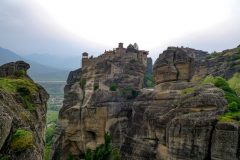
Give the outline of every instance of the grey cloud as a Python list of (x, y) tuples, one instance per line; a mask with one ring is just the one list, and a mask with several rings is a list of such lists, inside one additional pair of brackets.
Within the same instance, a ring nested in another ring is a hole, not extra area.
[[(68, 33), (54, 22), (33, 0), (0, 0), (0, 46), (10, 49), (21, 54), (44, 53), (66, 56), (70, 56), (72, 54), (78, 55), (85, 51), (92, 53), (93, 55), (97, 55), (105, 49), (109, 49), (109, 47), (93, 43), (75, 36)], [(223, 23), (208, 29), (180, 37), (164, 44), (160, 44), (156, 49), (149, 49), (152, 56), (155, 60), (160, 52), (161, 52), (169, 46), (186, 46), (211, 52), (215, 50), (218, 51), (229, 48), (232, 48), (240, 44), (240, 32), (239, 28), (240, 24), (240, 12), (239, 8), (240, 2), (236, 0), (229, 0), (231, 7), (231, 19)], [(115, 47), (115, 44), (111, 45)]]
[[(21, 54), (42, 53), (55, 54), (63, 56), (66, 55), (70, 56), (72, 54), (80, 54), (84, 51), (87, 50), (95, 55), (96, 51), (102, 47), (93, 44), (85, 40), (71, 38), (71, 36), (65, 34), (65, 30), (62, 29), (54, 23), (52, 19), (51, 19), (35, 4), (28, 0), (22, 2), (15, 0), (2, 0), (0, 3), (0, 46), (10, 49), (16, 52)], [(91, 46), (98, 46), (96, 47), (89, 47)]]

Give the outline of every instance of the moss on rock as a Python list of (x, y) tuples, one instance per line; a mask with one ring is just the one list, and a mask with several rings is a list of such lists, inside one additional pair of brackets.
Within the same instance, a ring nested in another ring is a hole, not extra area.
[(31, 79), (27, 78), (20, 78), (14, 79), (16, 78), (11, 78), (7, 77), (9, 78), (0, 78), (0, 89), (1, 89), (7, 92), (8, 93), (16, 93), (19, 88), (19, 87), (26, 88), (31, 92), (29, 93), (35, 93), (39, 91), (38, 87)]
[(195, 91), (194, 88), (190, 87), (188, 88), (186, 88), (181, 91), (181, 94), (184, 95), (190, 94), (194, 92)]
[(12, 138), (11, 145), (11, 149), (18, 152), (21, 151), (25, 150), (29, 148), (33, 147), (33, 136), (32, 132), (22, 129), (18, 129), (14, 134)]
[(8, 93), (13, 94), (18, 93), (22, 97), (25, 108), (29, 110), (29, 111), (33, 111), (34, 110), (34, 106), (31, 99), (31, 95), (32, 95), (38, 92), (39, 90), (38, 86), (30, 79), (28, 78), (16, 78), (18, 79), (7, 77), (9, 78), (0, 78), (0, 90), (3, 90)]

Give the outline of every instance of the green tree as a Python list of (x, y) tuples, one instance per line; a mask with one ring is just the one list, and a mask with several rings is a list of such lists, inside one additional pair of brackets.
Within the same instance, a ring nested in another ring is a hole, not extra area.
[(203, 82), (206, 83), (211, 83), (215, 85), (217, 87), (223, 90), (225, 95), (226, 100), (227, 100), (229, 105), (228, 106), (230, 111), (238, 111), (240, 108), (240, 98), (235, 91), (231, 88), (229, 84), (224, 78), (220, 77), (207, 76), (204, 80)]
[(233, 112), (236, 112), (238, 110), (238, 106), (236, 102), (234, 101), (235, 102), (231, 102), (229, 105), (229, 110)]
[(234, 74), (234, 75), (228, 82), (230, 87), (234, 90), (235, 90), (235, 91), (238, 95), (239, 97), (240, 95), (240, 73), (238, 73)]
[(109, 91), (116, 91), (117, 89), (117, 84), (115, 83), (113, 83), (111, 84), (109, 89), (111, 90)]
[(88, 150), (86, 151), (84, 159), (87, 160), (120, 160), (120, 155), (118, 149), (113, 149), (111, 143), (111, 139), (112, 139), (109, 133), (105, 133), (104, 138), (105, 141), (104, 144), (99, 145), (95, 150), (86, 149)]
[(151, 88), (155, 86), (153, 76), (152, 74), (148, 74), (144, 76), (144, 83), (145, 87), (150, 88)]

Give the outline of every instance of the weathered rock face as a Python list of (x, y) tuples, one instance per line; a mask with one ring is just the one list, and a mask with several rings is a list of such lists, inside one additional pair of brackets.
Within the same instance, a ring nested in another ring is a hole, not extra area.
[[(136, 60), (126, 58), (122, 58), (124, 59), (115, 58), (108, 60), (99, 61), (94, 64), (75, 71), (70, 72), (67, 83), (65, 87), (65, 97), (63, 106), (60, 111), (59, 116), (59, 124), (58, 129), (55, 136), (55, 147), (53, 155), (53, 159), (57, 159), (60, 154), (62, 159), (66, 159), (69, 152), (75, 155), (79, 155), (81, 157), (84, 153), (86, 148), (95, 148), (97, 144), (100, 144), (104, 142), (105, 124), (107, 120), (107, 116), (108, 112), (106, 107), (99, 108), (96, 112), (96, 118), (90, 116), (91, 112), (95, 112), (94, 107), (92, 110), (86, 108), (91, 108), (92, 99), (96, 98), (94, 90), (94, 86), (98, 85), (99, 89), (111, 94), (105, 96), (107, 99), (114, 95), (124, 101), (124, 98), (118, 95), (117, 92), (109, 92), (109, 88), (111, 84), (117, 84), (117, 90), (122, 90), (127, 87), (138, 90), (138, 89), (142, 88), (145, 69), (144, 65)], [(98, 139), (93, 142), (92, 140), (96, 138)], [(83, 120), (86, 123), (83, 126)], [(67, 149), (63, 151), (63, 148), (67, 148)], [(98, 125), (99, 122), (102, 125)]]
[[(16, 72), (21, 71), (27, 71), (29, 65), (24, 62), (17, 62), (15, 63), (11, 63), (0, 66), (0, 77), (1, 75), (0, 84), (0, 149), (0, 157), (9, 159), (18, 160), (43, 160), (43, 155), (45, 136), (46, 118), (46, 114), (47, 108), (46, 103), (48, 99), (48, 95), (46, 91), (40, 86), (36, 84), (26, 75), (21, 75), (20, 77), (16, 77)], [(8, 89), (6, 85), (10, 86), (12, 87)], [(24, 96), (22, 90), (26, 91)], [(6, 83), (2, 85), (3, 81)], [(19, 85), (21, 81), (21, 85)]]
[(163, 82), (172, 81), (182, 80), (186, 81), (197, 82), (202, 79), (208, 75), (219, 76), (229, 79), (234, 75), (234, 73), (240, 72), (240, 48), (229, 49), (222, 52), (216, 53), (212, 55), (206, 53), (202, 51), (189, 48), (170, 47), (161, 54), (160, 54), (154, 65), (155, 82), (158, 84)]
[(227, 79), (230, 79), (235, 73), (240, 72), (240, 48), (235, 48), (233, 49), (229, 49), (222, 52), (217, 53), (208, 56), (195, 66), (195, 71), (191, 81), (196, 81), (200, 80), (206, 76), (207, 75), (219, 76), (223, 77)]
[(16, 72), (21, 71), (27, 71), (30, 67), (31, 66), (23, 61), (16, 61), (18, 62), (13, 62), (2, 65), (0, 69), (0, 77), (3, 77), (12, 76), (16, 74)]
[(190, 81), (194, 73), (195, 69), (202, 59), (206, 58), (207, 54), (206, 52), (201, 51), (188, 48), (169, 47), (166, 51), (159, 55), (159, 57), (156, 61), (154, 67), (155, 83), (158, 84), (164, 82), (181, 80)]
[[(176, 83), (171, 82), (159, 85), (155, 90), (142, 90), (140, 95), (135, 100), (126, 100), (115, 92), (105, 91), (96, 91), (92, 97), (91, 102), (88, 107), (84, 108), (74, 106), (66, 110), (63, 116), (60, 120), (60, 124), (62, 131), (58, 138), (57, 142), (63, 143), (55, 146), (56, 151), (63, 153), (62, 159), (66, 159), (67, 154), (70, 152), (79, 157), (83, 156), (85, 149), (88, 148), (94, 149), (99, 144), (104, 142), (104, 132), (110, 132), (113, 137), (113, 145), (121, 149), (122, 159), (200, 159), (204, 159), (211, 156), (211, 145), (208, 145), (211, 141), (214, 128), (217, 122), (217, 117), (224, 112), (224, 108), (226, 104), (222, 91), (212, 86), (195, 87), (193, 93), (183, 95), (182, 89), (190, 87), (194, 85), (182, 82)], [(69, 92), (81, 93), (74, 84)], [(81, 100), (82, 96), (76, 99)]]
[[(142, 88), (143, 84), (143, 79), (146, 68), (142, 63), (138, 61), (133, 59), (129, 59), (128, 57), (125, 57), (121, 59), (119, 58), (114, 58), (114, 59), (97, 62), (94, 69), (95, 73), (95, 82), (99, 81), (100, 82), (109, 87), (112, 83), (116, 83), (118, 86), (118, 88), (124, 88), (128, 86), (132, 86), (133, 88), (138, 89)], [(86, 72), (82, 75), (86, 74)], [(132, 53), (127, 53), (130, 54)]]
[(214, 160), (222, 159), (229, 160), (236, 160), (240, 159), (239, 154), (239, 126), (238, 124), (228, 123), (219, 122), (215, 127), (215, 128), (212, 140), (211, 154), (211, 158)]
[[(201, 66), (207, 55), (205, 52), (187, 48), (174, 48), (172, 47), (160, 55), (154, 66), (154, 72), (155, 80), (157, 85), (152, 89), (142, 89), (134, 83), (134, 78), (141, 78), (145, 72), (137, 65), (127, 64), (122, 64), (124, 72), (116, 72), (114, 76), (103, 82), (104, 85), (114, 82), (120, 86), (129, 85), (138, 89), (138, 96), (127, 97), (120, 91), (110, 91), (102, 87), (94, 91), (90, 84), (95, 80), (100, 79), (107, 73), (111, 72), (109, 69), (112, 63), (108, 61), (99, 63), (93, 68), (84, 68), (81, 73), (77, 70), (70, 74), (71, 79), (65, 87), (65, 97), (64, 104), (60, 112), (58, 129), (55, 136), (55, 140), (52, 155), (53, 159), (59, 159), (66, 160), (69, 153), (73, 154), (77, 160), (83, 158), (87, 148), (94, 149), (98, 145), (104, 142), (104, 133), (109, 131), (112, 136), (112, 140), (113, 146), (120, 149), (121, 159), (126, 160), (200, 160), (213, 159), (217, 160), (232, 159), (238, 159), (238, 148), (239, 126), (235, 124), (218, 122), (218, 117), (226, 111), (227, 101), (225, 100), (223, 91), (211, 85), (200, 85), (191, 82), (199, 66)], [(87, 81), (84, 88), (79, 82), (84, 77)], [(225, 149), (224, 145), (229, 146), (229, 149)], [(125, 80), (123, 74), (128, 75)], [(71, 76), (79, 74), (79, 76)], [(226, 137), (230, 134), (230, 138)], [(116, 62), (113, 63), (117, 66)]]

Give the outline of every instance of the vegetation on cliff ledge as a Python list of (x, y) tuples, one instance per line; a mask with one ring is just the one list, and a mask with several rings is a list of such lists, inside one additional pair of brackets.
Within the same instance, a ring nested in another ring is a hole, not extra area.
[(22, 77), (26, 76), (27, 74), (25, 70), (17, 70), (19, 71), (15, 71), (14, 74), (15, 76), (19, 78)]
[(123, 90), (122, 88), (120, 93), (121, 95), (122, 96), (127, 99), (133, 99), (137, 97), (139, 93), (137, 90), (136, 90), (131, 86), (127, 86), (123, 88)]
[(37, 85), (33, 83), (33, 81), (27, 78), (0, 78), (0, 89), (1, 89), (8, 93), (16, 93), (18, 91), (19, 87), (23, 88), (23, 87), (27, 89), (32, 93), (35, 93), (39, 90), (38, 89)]
[(146, 88), (153, 88), (155, 85), (154, 81), (153, 76), (152, 74), (146, 74), (144, 77), (144, 84)]
[(230, 87), (235, 90), (235, 91), (238, 95), (239, 97), (240, 95), (240, 73), (238, 73), (234, 74), (234, 75), (228, 82)]
[(190, 88), (186, 88), (181, 91), (181, 94), (184, 95), (190, 94), (194, 92), (195, 91), (193, 87), (188, 87)]
[(207, 76), (204, 80), (203, 82), (205, 83), (209, 83), (213, 84), (217, 87), (223, 90), (224, 92), (225, 97), (228, 102), (228, 112), (224, 114), (224, 115), (220, 117), (220, 121), (240, 121), (240, 98), (237, 93), (236, 87), (234, 88), (229, 87), (232, 86), (239, 86), (240, 81), (237, 81), (234, 77), (238, 77), (238, 75), (235, 75), (232, 80), (231, 78), (228, 83), (224, 78), (220, 77)]
[(116, 91), (117, 89), (117, 84), (116, 83), (112, 83), (110, 86), (109, 90), (112, 91)]
[(112, 139), (110, 135), (111, 134), (105, 133), (104, 137), (105, 141), (105, 143), (98, 146), (97, 146), (96, 150), (92, 150), (88, 149), (86, 152), (84, 159), (87, 160), (120, 160), (120, 156), (119, 151), (118, 149), (113, 149), (111, 143), (111, 139)]
[[(8, 78), (0, 78), (0, 90), (2, 90), (6, 92), (11, 94), (15, 94), (18, 93), (22, 97), (24, 105), (29, 111), (33, 111), (34, 109), (34, 107), (31, 99), (31, 95), (38, 92), (38, 86), (30, 79), (24, 77), (20, 77), (16, 78), (6, 77)], [(25, 73), (19, 73), (19, 76), (23, 74)]]
[(18, 152), (18, 151), (22, 151), (29, 148), (33, 147), (33, 137), (32, 132), (22, 129), (18, 129), (14, 134), (12, 138), (11, 145), (11, 149)]
[(217, 57), (221, 55), (221, 52), (218, 52), (214, 51), (214, 52), (208, 55), (207, 58), (208, 59), (216, 58)]

